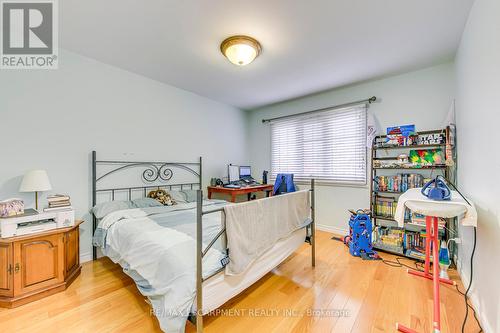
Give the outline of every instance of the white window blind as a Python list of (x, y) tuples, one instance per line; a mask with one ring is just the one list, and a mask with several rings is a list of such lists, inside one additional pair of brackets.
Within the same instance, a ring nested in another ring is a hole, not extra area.
[(271, 177), (275, 179), (278, 173), (293, 173), (296, 180), (307, 180), (313, 178), (319, 181), (330, 182), (338, 182), (352, 184), (366, 184), (366, 116), (367, 106), (363, 104), (357, 106), (320, 112), (306, 116), (301, 116), (271, 121), (271, 149), (272, 153), (271, 162)]

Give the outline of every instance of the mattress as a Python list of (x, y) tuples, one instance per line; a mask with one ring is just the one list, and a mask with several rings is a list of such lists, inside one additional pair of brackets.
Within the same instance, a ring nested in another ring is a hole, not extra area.
[(223, 271), (203, 282), (203, 309), (202, 313), (205, 314), (218, 308), (226, 302), (240, 293), (271, 271), (282, 262), (302, 245), (304, 244), (306, 233), (305, 227), (294, 232), (288, 237), (279, 241), (270, 249), (263, 254), (256, 260), (242, 273), (238, 275), (226, 275)]

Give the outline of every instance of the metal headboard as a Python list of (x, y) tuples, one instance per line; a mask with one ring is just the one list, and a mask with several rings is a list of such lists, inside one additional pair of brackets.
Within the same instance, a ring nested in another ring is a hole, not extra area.
[[(116, 193), (125, 194), (129, 201), (132, 199), (132, 195), (138, 193), (146, 198), (148, 191), (155, 189), (202, 189), (202, 159), (200, 156), (198, 162), (177, 162), (155, 161), (125, 161), (97, 160), (97, 156), (96, 151), (92, 151), (92, 207), (96, 206), (98, 193), (110, 193), (113, 201)], [(124, 186), (121, 184), (117, 187), (112, 187), (98, 188), (98, 183), (109, 176), (134, 168), (140, 171), (140, 180), (146, 185), (140, 186)], [(195, 177), (196, 182), (190, 182), (176, 183), (170, 182), (175, 172), (182, 170)], [(92, 214), (93, 220), (93, 235), (97, 226), (97, 218)], [(97, 259), (97, 249), (94, 245), (93, 250), (93, 260)], [(98, 170), (99, 166), (106, 166), (109, 168), (104, 171)]]

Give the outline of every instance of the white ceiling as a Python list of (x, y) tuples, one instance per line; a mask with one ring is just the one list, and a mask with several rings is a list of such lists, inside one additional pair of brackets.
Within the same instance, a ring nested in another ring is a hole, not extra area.
[[(60, 40), (63, 48), (98, 60), (240, 108), (253, 108), (360, 81), (424, 67), (451, 59), (455, 53), (473, 0), (247, 0), (60, 0)], [(264, 48), (262, 53), (251, 65), (239, 67), (228, 62), (219, 51), (220, 41), (233, 34), (247, 34), (259, 40)]]

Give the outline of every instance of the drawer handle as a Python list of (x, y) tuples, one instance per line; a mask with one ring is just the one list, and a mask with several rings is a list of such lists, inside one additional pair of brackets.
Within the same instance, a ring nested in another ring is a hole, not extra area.
[(8, 274), (12, 275), (11, 274), (13, 273), (13, 269), (12, 264), (9, 264), (7, 270)]

